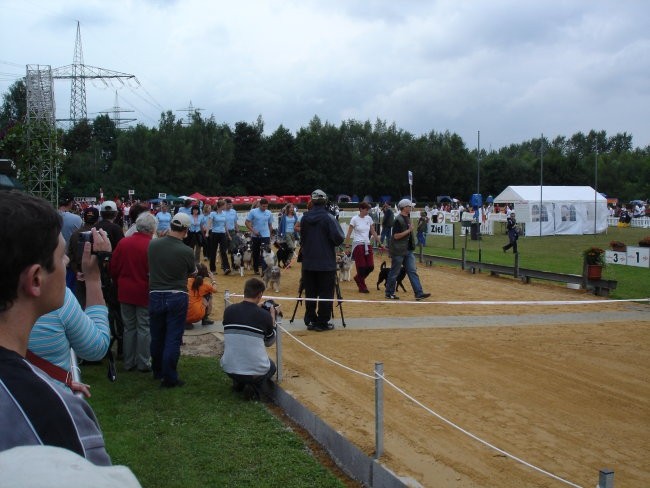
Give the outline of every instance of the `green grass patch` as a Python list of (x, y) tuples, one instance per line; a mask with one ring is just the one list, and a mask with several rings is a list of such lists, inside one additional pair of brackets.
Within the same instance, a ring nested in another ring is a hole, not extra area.
[[(650, 234), (650, 229), (609, 227), (608, 234), (568, 236), (521, 237), (518, 242), (520, 267), (560, 273), (581, 274), (583, 265), (582, 251), (588, 247), (595, 246), (608, 250), (610, 241), (618, 240), (629, 246), (637, 246), (640, 239)], [(445, 237), (428, 235), (424, 253), (461, 259), (462, 249), (466, 245), (466, 256), (468, 260), (478, 260), (480, 244), (481, 261), (495, 264), (514, 265), (513, 252), (503, 253), (502, 248), (508, 241), (507, 235), (499, 233), (492, 236), (482, 236), (480, 242), (460, 235), (460, 225), (456, 224), (455, 250), (452, 237)], [(610, 298), (623, 299), (650, 298), (650, 269), (610, 264), (603, 269), (603, 279), (618, 280), (617, 289), (611, 292)]]
[(84, 365), (82, 372), (83, 381), (92, 385), (92, 397), (89, 401), (100, 422), (108, 450), (114, 463), (129, 466), (144, 487), (190, 488), (197, 487), (343, 487), (343, 483), (313, 457), (301, 439), (268, 411), (262, 403), (245, 401), (231, 390), (231, 381), (222, 371), (216, 358), (183, 357), (179, 365), (180, 375), (188, 382), (182, 388), (162, 389), (150, 374), (118, 372), (118, 381), (112, 384), (106, 379), (106, 365)]

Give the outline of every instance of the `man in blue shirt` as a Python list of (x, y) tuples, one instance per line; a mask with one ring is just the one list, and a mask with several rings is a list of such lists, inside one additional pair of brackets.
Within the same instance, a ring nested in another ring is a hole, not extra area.
[(253, 261), (253, 268), (256, 275), (259, 271), (260, 263), (262, 268), (262, 274), (267, 267), (261, 257), (261, 251), (263, 247), (270, 245), (270, 237), (272, 229), (273, 219), (272, 213), (268, 209), (268, 199), (262, 198), (259, 202), (259, 206), (250, 211), (246, 219), (245, 224), (251, 234)]

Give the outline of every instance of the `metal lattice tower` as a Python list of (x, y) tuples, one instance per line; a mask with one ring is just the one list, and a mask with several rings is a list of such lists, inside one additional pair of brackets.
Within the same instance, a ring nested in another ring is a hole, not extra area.
[(52, 71), (54, 79), (71, 79), (71, 85), (70, 114), (69, 119), (57, 119), (60, 121), (68, 121), (72, 127), (79, 121), (87, 118), (85, 79), (97, 79), (102, 81), (106, 87), (110, 86), (108, 80), (118, 80), (122, 86), (126, 80), (132, 80), (138, 85), (140, 84), (135, 75), (100, 68), (84, 64), (80, 30), (80, 25), (77, 21), (77, 28), (73, 64), (53, 69)]
[(133, 110), (129, 110), (121, 108), (118, 104), (118, 95), (116, 90), (115, 95), (115, 101), (114, 106), (109, 110), (101, 111), (98, 113), (107, 114), (112, 114), (112, 120), (116, 128), (121, 130), (126, 128), (126, 124), (133, 122), (137, 120), (136, 118), (125, 118), (120, 115), (123, 113), (135, 112)]
[(28, 163), (27, 174), (23, 179), (26, 183), (28, 192), (46, 199), (56, 205), (58, 198), (58, 169), (55, 124), (55, 111), (52, 70), (50, 65), (27, 65), (26, 72), (27, 122), (26, 126), (27, 156)]

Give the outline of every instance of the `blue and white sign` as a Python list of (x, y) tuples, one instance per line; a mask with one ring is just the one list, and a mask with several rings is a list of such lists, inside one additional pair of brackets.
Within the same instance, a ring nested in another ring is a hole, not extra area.
[(435, 223), (431, 225), (430, 234), (434, 235), (443, 236), (453, 236), (453, 224), (446, 224), (448, 223), (440, 224)]

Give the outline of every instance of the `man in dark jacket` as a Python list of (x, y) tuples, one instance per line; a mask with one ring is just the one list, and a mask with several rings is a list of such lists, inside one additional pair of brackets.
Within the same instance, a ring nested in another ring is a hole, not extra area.
[(331, 213), (327, 209), (327, 195), (321, 190), (315, 190), (311, 195), (312, 208), (303, 215), (300, 226), (302, 262), (302, 283), (307, 299), (314, 299), (319, 298), (325, 301), (318, 301), (318, 311), (316, 301), (312, 300), (306, 300), (304, 321), (309, 330), (321, 331), (330, 330), (335, 327), (329, 321), (332, 316), (334, 291), (336, 284), (336, 255), (335, 248), (343, 243), (345, 236), (339, 224)]

